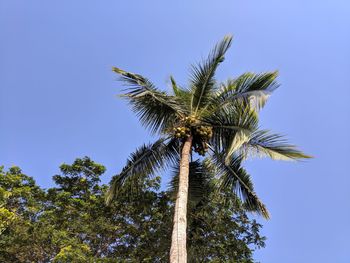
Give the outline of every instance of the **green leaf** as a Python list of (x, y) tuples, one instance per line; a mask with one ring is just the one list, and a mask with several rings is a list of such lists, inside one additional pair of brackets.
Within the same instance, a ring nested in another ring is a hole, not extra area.
[(215, 72), (219, 64), (224, 61), (224, 56), (226, 52), (231, 45), (232, 41), (232, 36), (224, 36), (224, 39), (216, 45), (209, 55), (207, 59), (202, 63), (196, 66), (192, 66), (190, 82), (192, 93), (192, 100), (191, 105), (192, 113), (196, 114), (198, 110), (205, 106), (210, 100), (212, 95), (215, 88), (215, 80), (214, 78)]
[(232, 154), (236, 151), (250, 138), (250, 134), (257, 128), (258, 122), (258, 117), (256, 112), (247, 105), (239, 102), (219, 108), (210, 115), (204, 118), (202, 122), (209, 124), (213, 129), (213, 135), (210, 144), (215, 148), (217, 152), (225, 151), (227, 160), (231, 158)]
[(178, 100), (182, 102), (183, 107), (186, 108), (187, 112), (190, 112), (189, 106), (191, 102), (191, 97), (192, 95), (190, 91), (179, 86), (178, 85), (175, 80), (171, 75), (170, 78), (172, 86), (172, 89), (174, 94), (177, 98)]
[(224, 153), (220, 153), (214, 152), (212, 158), (212, 162), (215, 167), (219, 173), (220, 179), (220, 183), (219, 187), (222, 189), (230, 189), (239, 196), (244, 202), (244, 206), (250, 211), (255, 212), (263, 216), (264, 218), (269, 219), (269, 214), (267, 209), (258, 197), (254, 191), (253, 184), (248, 173), (241, 167), (241, 163), (243, 159), (242, 156), (236, 156), (231, 159), (229, 163), (226, 162), (226, 158)]
[(272, 72), (267, 72), (258, 74), (249, 72), (243, 74), (237, 78), (233, 80), (228, 80), (226, 83), (222, 84), (221, 88), (218, 90), (216, 98), (214, 100), (214, 104), (221, 106), (227, 104), (229, 104), (237, 100), (242, 100), (247, 102), (253, 107), (257, 109), (261, 109), (265, 104), (272, 92), (277, 89), (279, 85), (276, 81), (278, 74), (277, 70)]
[(140, 75), (128, 72), (115, 67), (113, 67), (113, 71), (121, 75), (121, 80), (130, 86), (126, 93), (120, 96), (125, 97), (132, 106), (133, 110), (137, 115), (144, 126), (150, 129), (152, 133), (160, 132), (165, 132), (168, 128), (172, 126), (175, 121), (186, 114), (185, 108), (182, 102), (174, 96), (170, 96), (164, 92), (160, 91), (147, 79)]
[(163, 137), (152, 144), (144, 145), (139, 148), (133, 153), (130, 156), (125, 166), (120, 174), (113, 177), (111, 181), (109, 190), (106, 196), (106, 203), (109, 205), (119, 192), (123, 190), (128, 195), (138, 191), (145, 178), (154, 175), (154, 173), (164, 167), (168, 163), (173, 163), (178, 157), (178, 140), (172, 139), (167, 142)]
[(289, 144), (283, 136), (278, 134), (273, 134), (266, 130), (256, 130), (252, 135), (250, 139), (246, 142), (242, 148), (242, 153), (247, 157), (269, 157), (275, 160), (280, 160), (291, 161), (300, 159), (304, 159), (313, 158), (310, 156), (305, 154), (299, 150), (293, 145)]

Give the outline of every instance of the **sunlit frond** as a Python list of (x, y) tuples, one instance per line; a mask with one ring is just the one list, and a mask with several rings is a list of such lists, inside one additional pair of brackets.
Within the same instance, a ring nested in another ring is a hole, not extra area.
[(273, 72), (267, 72), (258, 74), (252, 73), (245, 73), (233, 80), (229, 80), (225, 83), (223, 83), (217, 93), (213, 102), (214, 105), (220, 106), (231, 103), (237, 100), (243, 100), (250, 104), (254, 108), (258, 109), (262, 108), (273, 91), (278, 88), (279, 84), (275, 81), (278, 75), (278, 71)]
[(243, 146), (241, 150), (243, 154), (247, 157), (269, 157), (275, 160), (284, 160), (289, 161), (294, 160), (312, 158), (299, 150), (293, 145), (289, 144), (285, 138), (281, 135), (277, 134), (273, 134), (266, 130), (258, 130), (253, 133), (250, 138)]
[(243, 203), (247, 210), (258, 213), (267, 219), (269, 218), (269, 214), (265, 206), (258, 197), (254, 191), (253, 184), (249, 175), (246, 170), (241, 167), (242, 157), (240, 156), (236, 156), (232, 158), (228, 164), (226, 161), (225, 155), (222, 153), (218, 153), (214, 152), (212, 156), (212, 162), (219, 174), (219, 187), (222, 189), (231, 190), (238, 196), (242, 199)]
[(139, 148), (133, 153), (130, 156), (124, 168), (122, 169), (121, 173), (113, 177), (111, 181), (109, 190), (106, 196), (106, 202), (108, 205), (122, 189), (128, 194), (132, 194), (133, 192), (137, 191), (145, 178), (153, 175), (167, 164), (169, 163), (173, 164), (178, 158), (179, 151), (178, 150), (178, 140), (172, 139), (168, 141), (162, 138), (152, 144), (144, 145)]
[(192, 92), (192, 98), (191, 105), (192, 113), (196, 114), (198, 110), (204, 106), (210, 101), (213, 91), (215, 87), (215, 80), (214, 78), (215, 72), (219, 64), (224, 61), (224, 56), (226, 52), (231, 45), (232, 41), (232, 36), (225, 36), (223, 40), (217, 44), (204, 62), (195, 66), (192, 66), (190, 81), (191, 88)]
[(203, 118), (204, 123), (208, 123), (213, 129), (213, 135), (211, 139), (211, 144), (218, 152), (225, 151), (227, 160), (229, 160), (234, 152), (240, 148), (243, 144), (249, 140), (251, 133), (257, 128), (258, 122), (258, 117), (256, 112), (247, 105), (239, 102), (219, 108), (209, 116)]
[(133, 110), (138, 116), (142, 124), (154, 133), (160, 131), (164, 132), (166, 128), (170, 127), (176, 120), (185, 114), (185, 108), (180, 100), (173, 96), (168, 95), (164, 92), (160, 91), (147, 79), (138, 74), (130, 73), (115, 67), (113, 67), (113, 71), (121, 75), (121, 80), (128, 84), (129, 88), (126, 93), (120, 96), (125, 97), (132, 106)]

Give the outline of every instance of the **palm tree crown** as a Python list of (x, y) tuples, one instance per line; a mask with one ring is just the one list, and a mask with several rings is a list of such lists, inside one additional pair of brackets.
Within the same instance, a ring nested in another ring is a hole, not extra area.
[(218, 190), (222, 187), (232, 189), (241, 199), (247, 210), (255, 212), (269, 219), (269, 214), (265, 206), (255, 193), (250, 176), (242, 166), (244, 160), (251, 157), (269, 157), (276, 160), (295, 160), (309, 157), (286, 142), (284, 138), (267, 130), (260, 130), (258, 124), (258, 114), (271, 94), (278, 86), (277, 80), (277, 71), (258, 74), (252, 73), (246, 73), (236, 78), (220, 83), (215, 80), (215, 72), (220, 63), (224, 61), (224, 56), (231, 44), (232, 36), (227, 36), (216, 45), (209, 55), (207, 59), (191, 68), (190, 79), (188, 88), (180, 87), (171, 76), (172, 95), (158, 89), (145, 77), (113, 67), (113, 71), (121, 76), (121, 80), (127, 84), (130, 88), (121, 96), (127, 99), (142, 124), (160, 137), (156, 142), (144, 145), (139, 148), (131, 155), (121, 173), (113, 177), (107, 197), (107, 204), (123, 189), (127, 189), (128, 194), (137, 190), (140, 180), (153, 175), (161, 169), (171, 166), (179, 166), (180, 152), (184, 142), (190, 136), (192, 140), (191, 148), (195, 153), (190, 154), (204, 156), (190, 163), (189, 168), (190, 188), (196, 187), (191, 182), (192, 176), (200, 186), (201, 173), (214, 172), (218, 179)]

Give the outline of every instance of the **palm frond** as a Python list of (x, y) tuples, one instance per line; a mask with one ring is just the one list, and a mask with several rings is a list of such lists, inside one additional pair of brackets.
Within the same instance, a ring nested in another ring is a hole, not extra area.
[(293, 145), (289, 144), (285, 138), (282, 135), (270, 133), (268, 130), (257, 130), (252, 134), (250, 139), (244, 144), (241, 150), (243, 154), (247, 157), (269, 157), (275, 160), (283, 160), (290, 161), (294, 160), (312, 158), (311, 156), (305, 154), (299, 150)]
[(203, 119), (203, 122), (209, 124), (213, 129), (213, 135), (211, 139), (211, 144), (218, 152), (225, 151), (226, 153), (226, 159), (229, 160), (234, 152), (240, 148), (250, 137), (251, 133), (257, 128), (258, 124), (258, 117), (256, 111), (249, 107), (250, 106), (240, 102), (236, 102), (236, 103), (219, 108), (219, 109)]
[(215, 72), (219, 64), (224, 61), (224, 56), (226, 52), (231, 45), (232, 41), (232, 36), (225, 36), (223, 40), (217, 44), (211, 52), (206, 60), (202, 63), (195, 66), (193, 64), (191, 71), (190, 86), (191, 84), (192, 95), (191, 108), (193, 113), (197, 113), (198, 109), (204, 106), (209, 102), (212, 95), (213, 90), (215, 86), (215, 80), (214, 78)]
[(185, 110), (180, 100), (173, 96), (168, 95), (164, 92), (160, 91), (146, 78), (138, 74), (130, 73), (115, 67), (113, 67), (113, 71), (121, 75), (121, 80), (125, 82), (130, 87), (125, 94), (120, 96), (125, 97), (132, 106), (133, 110), (138, 116), (142, 124), (154, 133), (160, 131), (164, 132), (166, 128), (171, 127), (174, 122), (185, 114)]
[(277, 70), (272, 72), (267, 72), (259, 74), (251, 73), (245, 73), (233, 80), (229, 80), (221, 86), (217, 93), (217, 95), (214, 100), (214, 104), (220, 107), (225, 104), (231, 103), (232, 101), (239, 100), (244, 100), (252, 106), (257, 109), (261, 109), (265, 104), (272, 92), (277, 89), (279, 85), (276, 81), (278, 74)]
[(111, 181), (109, 189), (106, 196), (106, 203), (110, 204), (117, 194), (123, 190), (128, 194), (131, 194), (138, 191), (144, 179), (153, 175), (162, 168), (169, 163), (174, 163), (178, 159), (179, 149), (178, 140), (174, 139), (167, 141), (163, 138), (156, 141), (155, 143), (141, 146), (135, 152), (131, 154), (120, 174), (114, 176)]
[(248, 211), (255, 212), (261, 215), (267, 219), (269, 218), (269, 214), (267, 209), (258, 197), (254, 191), (253, 184), (249, 175), (246, 170), (241, 167), (241, 163), (243, 159), (242, 156), (236, 156), (231, 159), (229, 163), (226, 162), (225, 153), (220, 153), (214, 152), (212, 156), (212, 162), (219, 174), (219, 188), (232, 191), (238, 196), (242, 199), (244, 205)]
[(174, 76), (170, 76), (171, 83), (172, 85), (172, 89), (174, 94), (183, 104), (187, 108), (188, 112), (190, 112), (189, 105), (190, 105), (191, 97), (192, 96), (190, 91), (179, 86), (178, 85), (173, 77)]
[[(189, 163), (189, 189), (188, 198), (191, 203), (196, 204), (202, 200), (205, 196), (205, 194), (208, 190), (210, 183), (211, 177), (210, 172), (204, 161), (196, 160)], [(169, 184), (169, 192), (175, 196), (178, 191), (179, 175), (179, 164), (173, 167), (173, 175), (171, 180)]]

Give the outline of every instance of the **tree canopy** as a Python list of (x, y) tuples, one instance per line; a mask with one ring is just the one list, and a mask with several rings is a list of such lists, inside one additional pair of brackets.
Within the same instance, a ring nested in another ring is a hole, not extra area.
[[(168, 189), (161, 191), (159, 177), (140, 182), (140, 190), (136, 195), (130, 196), (120, 194), (118, 199), (109, 206), (105, 206), (105, 197), (108, 187), (100, 182), (100, 178), (106, 170), (104, 166), (96, 163), (89, 158), (77, 158), (72, 164), (64, 164), (60, 166), (60, 173), (52, 177), (56, 186), (44, 190), (36, 184), (32, 177), (25, 175), (19, 167), (12, 167), (7, 170), (0, 168), (0, 262), (126, 262), (168, 262), (170, 242), (169, 236), (171, 232), (174, 201), (174, 185)], [(211, 186), (215, 183), (214, 178), (206, 177), (202, 186), (205, 191), (206, 200), (192, 198), (189, 208), (188, 243), (190, 262), (253, 262), (253, 250), (263, 247), (265, 238), (259, 233), (261, 225), (247, 216), (240, 201), (234, 197), (232, 191), (224, 191), (219, 195), (214, 193)], [(192, 195), (196, 196), (196, 191), (192, 191)], [(232, 198), (223, 198), (230, 194)], [(232, 200), (224, 203), (223, 200)]]

